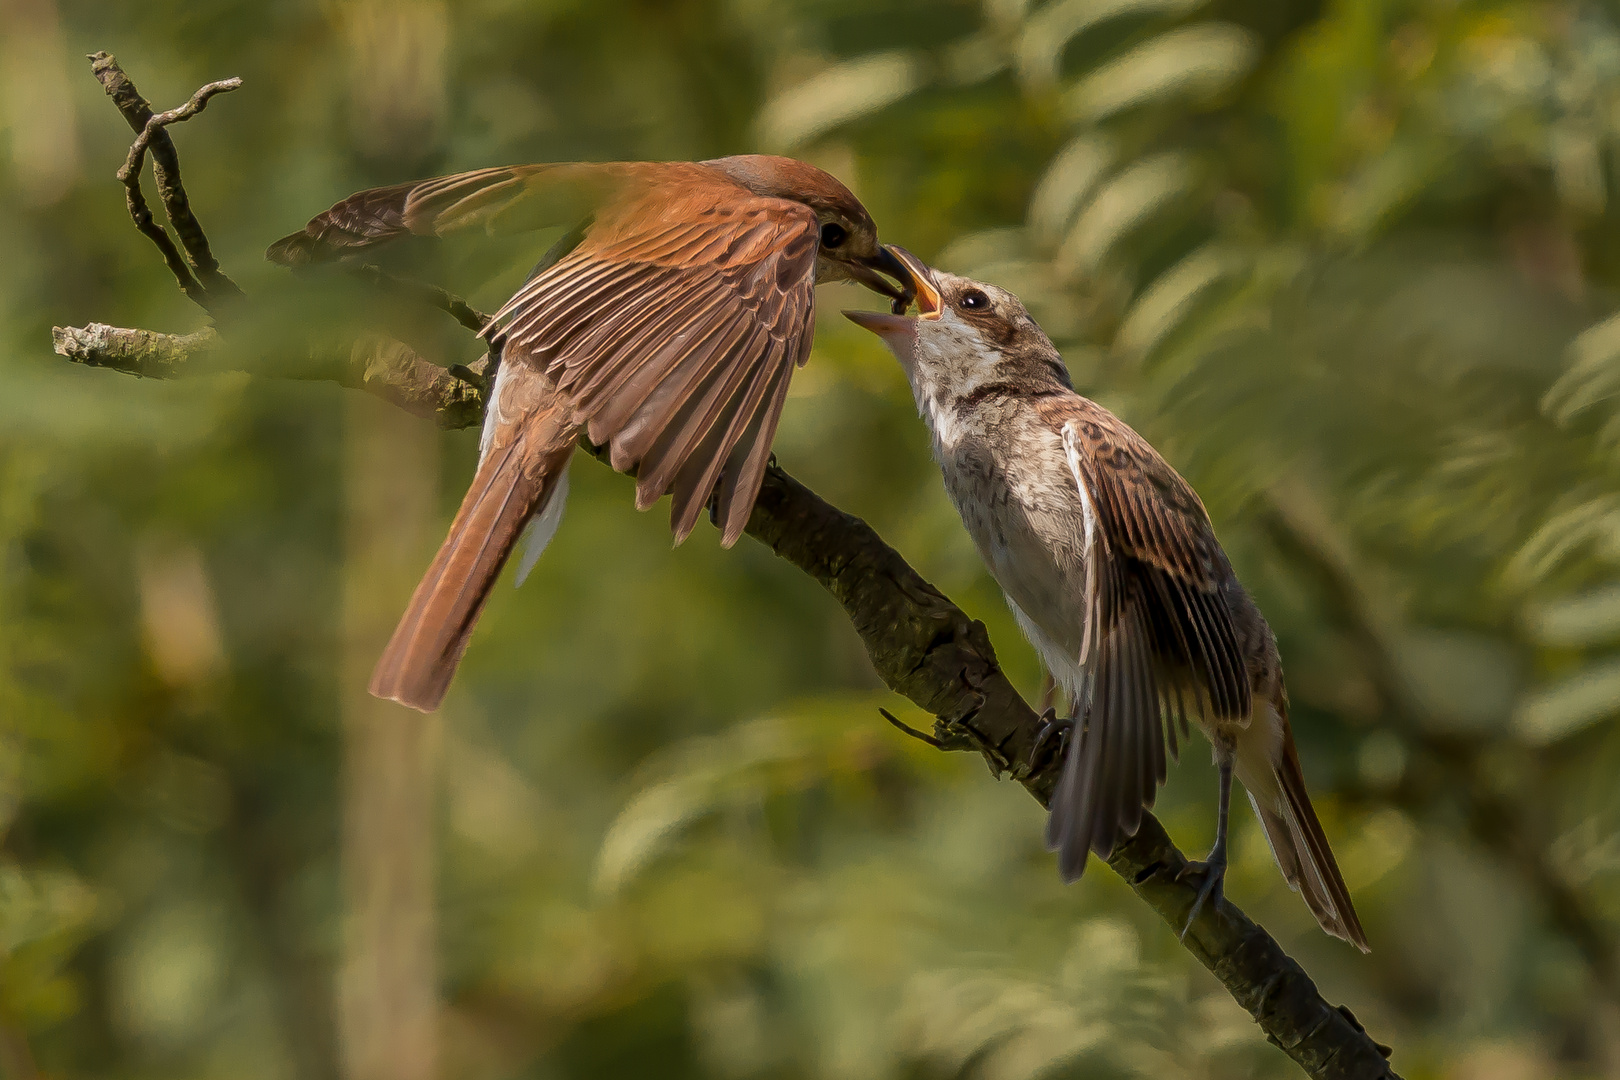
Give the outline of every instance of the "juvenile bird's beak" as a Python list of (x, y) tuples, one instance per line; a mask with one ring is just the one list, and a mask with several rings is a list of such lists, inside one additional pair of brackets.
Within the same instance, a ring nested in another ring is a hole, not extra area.
[[(890, 255), (900, 270), (896, 276), (907, 283), (918, 308), (920, 318), (934, 320), (939, 318), (943, 310), (942, 296), (930, 268), (913, 254), (897, 245), (884, 248), (885, 253)], [(901, 314), (904, 309), (898, 309), (895, 314)]]
[(842, 313), (854, 323), (878, 335), (901, 362), (909, 367), (912, 361), (918, 321), (917, 317), (876, 312), (847, 310)]
[[(880, 246), (878, 255), (872, 257), (858, 259), (848, 263), (850, 275), (857, 281), (893, 300), (896, 311), (903, 311), (914, 300), (915, 288), (912, 284), (912, 276), (889, 248)], [(894, 278), (898, 285), (892, 283), (882, 275)]]
[(920, 313), (915, 316), (900, 314), (904, 309), (897, 297), (896, 314), (862, 311), (843, 311), (844, 315), (854, 323), (878, 335), (903, 364), (911, 365), (919, 320), (938, 320), (943, 310), (942, 297), (927, 266), (903, 248), (889, 247), (884, 249), (900, 270), (895, 276), (908, 283)]

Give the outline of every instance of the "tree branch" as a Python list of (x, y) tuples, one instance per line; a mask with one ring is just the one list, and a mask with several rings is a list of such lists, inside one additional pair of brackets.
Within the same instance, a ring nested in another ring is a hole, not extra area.
[[(936, 717), (934, 737), (943, 748), (974, 748), (984, 755), (995, 775), (1011, 774), (1045, 807), (1057, 780), (1057, 762), (1030, 764), (1043, 723), (1002, 672), (985, 629), (919, 575), (864, 522), (828, 504), (773, 463), (768, 469), (746, 532), (822, 584), (844, 608), (884, 683)], [(1204, 908), (1183, 939), (1187, 948), (1253, 1017), (1270, 1039), (1317, 1080), (1397, 1079), (1387, 1060), (1390, 1051), (1370, 1038), (1347, 1009), (1327, 1004), (1307, 974), (1268, 933), (1227, 900)], [(341, 348), (311, 350), (310, 364), (283, 376), (323, 379), (376, 394), (411, 413), (453, 428), (474, 426), (482, 416), (483, 391), (439, 368), (398, 342), (380, 339)], [(229, 361), (213, 331), (177, 336), (91, 324), (85, 328), (54, 328), (56, 352), (76, 362), (159, 379), (220, 370)], [(1136, 835), (1121, 842), (1107, 862), (1174, 930), (1183, 927), (1198, 892), (1180, 877), (1186, 862), (1155, 817), (1146, 813)], [(110, 56), (96, 54), (97, 75), (133, 126), (146, 107)], [(179, 205), (185, 205), (172, 148), (159, 124), (148, 137), (156, 167), (162, 164)], [(476, 313), (458, 311), (429, 297), (468, 326)], [(152, 119), (149, 114), (137, 127), (145, 134)]]
[[(202, 88), (185, 107), (157, 116), (112, 55), (103, 51), (90, 54), (92, 71), (138, 138), (136, 144), (151, 151), (154, 177), (164, 209), (190, 259), (189, 267), (164, 229), (154, 221), (140, 187), (139, 162), (127, 161), (118, 178), (125, 185), (127, 205), (137, 228), (154, 242), (185, 294), (209, 312), (218, 299), (239, 296), (241, 291), (223, 272), (193, 211), (181, 180), (178, 154), (165, 126), (183, 120), (201, 110), (213, 94), (240, 86), (240, 78)], [(129, 158), (136, 157), (133, 145)]]
[[(1028, 768), (1043, 722), (1003, 674), (983, 624), (971, 619), (915, 571), (864, 522), (833, 507), (773, 463), (768, 470), (746, 532), (822, 584), (840, 602), (865, 645), (875, 669), (889, 687), (937, 717), (934, 737), (946, 747), (972, 747), (984, 755), (995, 775), (1011, 774), (1045, 807), (1058, 777), (1056, 761)], [(1183, 942), (1253, 1017), (1270, 1039), (1318, 1080), (1393, 1076), (1383, 1048), (1370, 1038), (1346, 1009), (1327, 1004), (1308, 975), (1267, 932), (1229, 901), (1202, 910)], [(358, 350), (349, 367), (319, 377), (378, 394), (415, 415), (436, 418), (445, 427), (469, 427), (479, 422), (483, 395), (399, 345), (394, 353)], [(57, 329), (58, 351), (74, 361), (157, 377), (178, 377), (212, 339), (201, 334), (182, 338), (93, 325), (85, 330)], [(1172, 928), (1181, 929), (1197, 896), (1196, 886), (1179, 878), (1186, 861), (1155, 817), (1147, 813), (1136, 835), (1120, 844), (1107, 862)], [(453, 404), (446, 406), (446, 382), (457, 385)], [(140, 342), (151, 342), (151, 354), (141, 355)], [(424, 368), (438, 371), (439, 379), (425, 378)], [(87, 336), (98, 345), (80, 347)]]
[[(332, 347), (312, 347), (297, 363), (273, 365), (262, 357), (246, 363), (226, 349), (216, 329), (206, 328), (184, 336), (92, 323), (84, 327), (52, 327), (54, 352), (84, 366), (107, 368), (140, 377), (166, 379), (188, 374), (234, 371), (302, 381), (325, 381), (372, 393), (416, 416), (432, 420), (445, 429), (461, 429), (481, 423), (484, 405), (480, 387), (427, 360), (404, 343), (380, 334)], [(466, 370), (473, 376), (481, 374), (482, 360)]]

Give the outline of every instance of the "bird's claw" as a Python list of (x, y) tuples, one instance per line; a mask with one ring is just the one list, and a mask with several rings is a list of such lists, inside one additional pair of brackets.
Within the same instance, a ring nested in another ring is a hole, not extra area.
[(1028, 769), (1032, 774), (1042, 759), (1043, 752), (1053, 739), (1057, 739), (1057, 748), (1054, 755), (1058, 760), (1062, 759), (1076, 726), (1076, 719), (1058, 717), (1054, 708), (1047, 708), (1041, 717), (1042, 724), (1030, 753), (1028, 761)]
[(1207, 903), (1213, 911), (1219, 907), (1224, 897), (1224, 878), (1228, 864), (1223, 854), (1217, 857), (1213, 855), (1205, 862), (1188, 862), (1176, 876), (1178, 881), (1197, 876), (1203, 877), (1198, 892), (1179, 937), (1183, 942), (1191, 927)]

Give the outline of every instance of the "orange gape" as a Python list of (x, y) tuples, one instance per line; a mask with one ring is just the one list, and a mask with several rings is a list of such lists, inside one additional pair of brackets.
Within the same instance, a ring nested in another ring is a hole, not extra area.
[(742, 156), (705, 162), (530, 165), (489, 169), (354, 194), (270, 248), (270, 259), (294, 265), (332, 259), (407, 234), (436, 235), (473, 226), (508, 231), (584, 222), (578, 244), (529, 279), (483, 330), (500, 362), (486, 417), (480, 467), (439, 554), (421, 582), (373, 675), (370, 692), (428, 712), (440, 704), (492, 585), (526, 525), (558, 495), (578, 435), (607, 448), (614, 468), (637, 473), (637, 506), (644, 509), (669, 492), (677, 543), (689, 534), (710, 500), (726, 546), (741, 536), (760, 486), (792, 372), (809, 358), (816, 283), (857, 280), (903, 305), (910, 298), (907, 271), (881, 243), (866, 208), (837, 180), (819, 169), (785, 158)]

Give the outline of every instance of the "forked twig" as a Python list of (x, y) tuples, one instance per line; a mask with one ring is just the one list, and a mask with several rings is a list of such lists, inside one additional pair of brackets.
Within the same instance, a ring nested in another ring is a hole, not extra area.
[[(126, 190), (126, 205), (137, 229), (154, 243), (184, 294), (212, 314), (220, 300), (241, 295), (240, 289), (221, 271), (202, 228), (192, 211), (180, 177), (178, 154), (165, 127), (196, 115), (214, 95), (238, 88), (242, 80), (235, 78), (209, 84), (197, 91), (185, 105), (156, 115), (111, 54), (99, 52), (89, 55), (93, 72), (137, 136), (117, 177)], [(140, 185), (140, 167), (149, 150), (153, 161), (153, 171), (165, 213), (185, 249), (185, 257), (164, 228), (155, 220)]]

